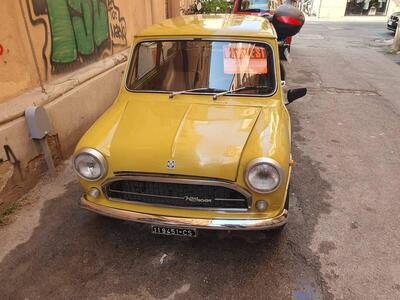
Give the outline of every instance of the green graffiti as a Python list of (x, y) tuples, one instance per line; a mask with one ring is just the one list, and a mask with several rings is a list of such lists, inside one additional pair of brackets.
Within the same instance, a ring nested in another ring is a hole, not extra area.
[(76, 60), (78, 56), (75, 39), (75, 36), (66, 0), (51, 0), (47, 3), (49, 19), (51, 24), (52, 46), (52, 54), (51, 58), (52, 62), (59, 63), (66, 63), (71, 62)]
[(105, 3), (101, 1), (93, 1), (94, 23), (94, 40), (97, 47), (99, 47), (103, 42), (109, 38), (108, 21), (108, 15), (107, 8)]
[(104, 0), (47, 0), (47, 5), (51, 31), (52, 48), (51, 61), (54, 63), (68, 63), (76, 61), (79, 55), (89, 56), (94, 53), (96, 49), (101, 46), (103, 42), (109, 39), (107, 6)]
[(73, 27), (77, 44), (78, 52), (84, 55), (88, 55), (92, 54), (94, 50), (93, 33), (93, 18), (91, 1), (87, 0), (68, 0), (68, 4), (73, 11), (72, 22)]

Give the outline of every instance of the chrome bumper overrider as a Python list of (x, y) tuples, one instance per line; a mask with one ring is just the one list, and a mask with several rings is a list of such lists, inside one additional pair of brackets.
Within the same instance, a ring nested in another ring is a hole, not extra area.
[(279, 227), (286, 223), (288, 217), (287, 210), (285, 210), (278, 216), (274, 218), (264, 219), (208, 219), (194, 218), (176, 217), (147, 214), (113, 208), (112, 208), (94, 203), (86, 199), (85, 195), (83, 195), (80, 200), (80, 205), (81, 207), (99, 214), (119, 219), (130, 221), (166, 226), (173, 226), (189, 228), (209, 229), (218, 230), (264, 230)]

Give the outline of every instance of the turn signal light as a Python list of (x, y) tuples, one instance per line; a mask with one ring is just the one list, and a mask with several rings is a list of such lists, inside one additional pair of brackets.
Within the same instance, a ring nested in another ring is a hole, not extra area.
[(256, 209), (261, 212), (263, 212), (267, 210), (268, 208), (268, 202), (264, 200), (260, 200), (256, 202)]
[(88, 191), (88, 195), (94, 198), (98, 198), (100, 195), (100, 191), (96, 188), (93, 187)]

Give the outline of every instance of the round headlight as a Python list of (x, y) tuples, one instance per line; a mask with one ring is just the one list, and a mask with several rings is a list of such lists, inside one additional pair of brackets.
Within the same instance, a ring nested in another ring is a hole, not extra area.
[(79, 176), (84, 179), (90, 181), (96, 181), (102, 178), (106, 174), (107, 168), (106, 161), (103, 155), (99, 151), (90, 148), (86, 148), (81, 150), (74, 156), (73, 163), (74, 169)]
[(250, 189), (258, 193), (270, 193), (276, 191), (279, 187), (283, 177), (283, 172), (278, 162), (272, 159), (268, 158), (259, 158), (252, 161), (248, 164), (245, 176), (245, 180)]

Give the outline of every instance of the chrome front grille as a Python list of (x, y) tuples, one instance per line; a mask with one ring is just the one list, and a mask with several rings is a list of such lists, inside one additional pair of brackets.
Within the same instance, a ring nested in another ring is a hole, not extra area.
[(132, 176), (118, 176), (105, 182), (103, 186), (103, 191), (108, 199), (118, 201), (124, 201), (155, 205), (186, 208), (205, 209), (238, 210), (247, 210), (251, 204), (251, 195), (244, 190), (232, 184), (224, 182), (208, 180), (202, 180), (162, 177)]

